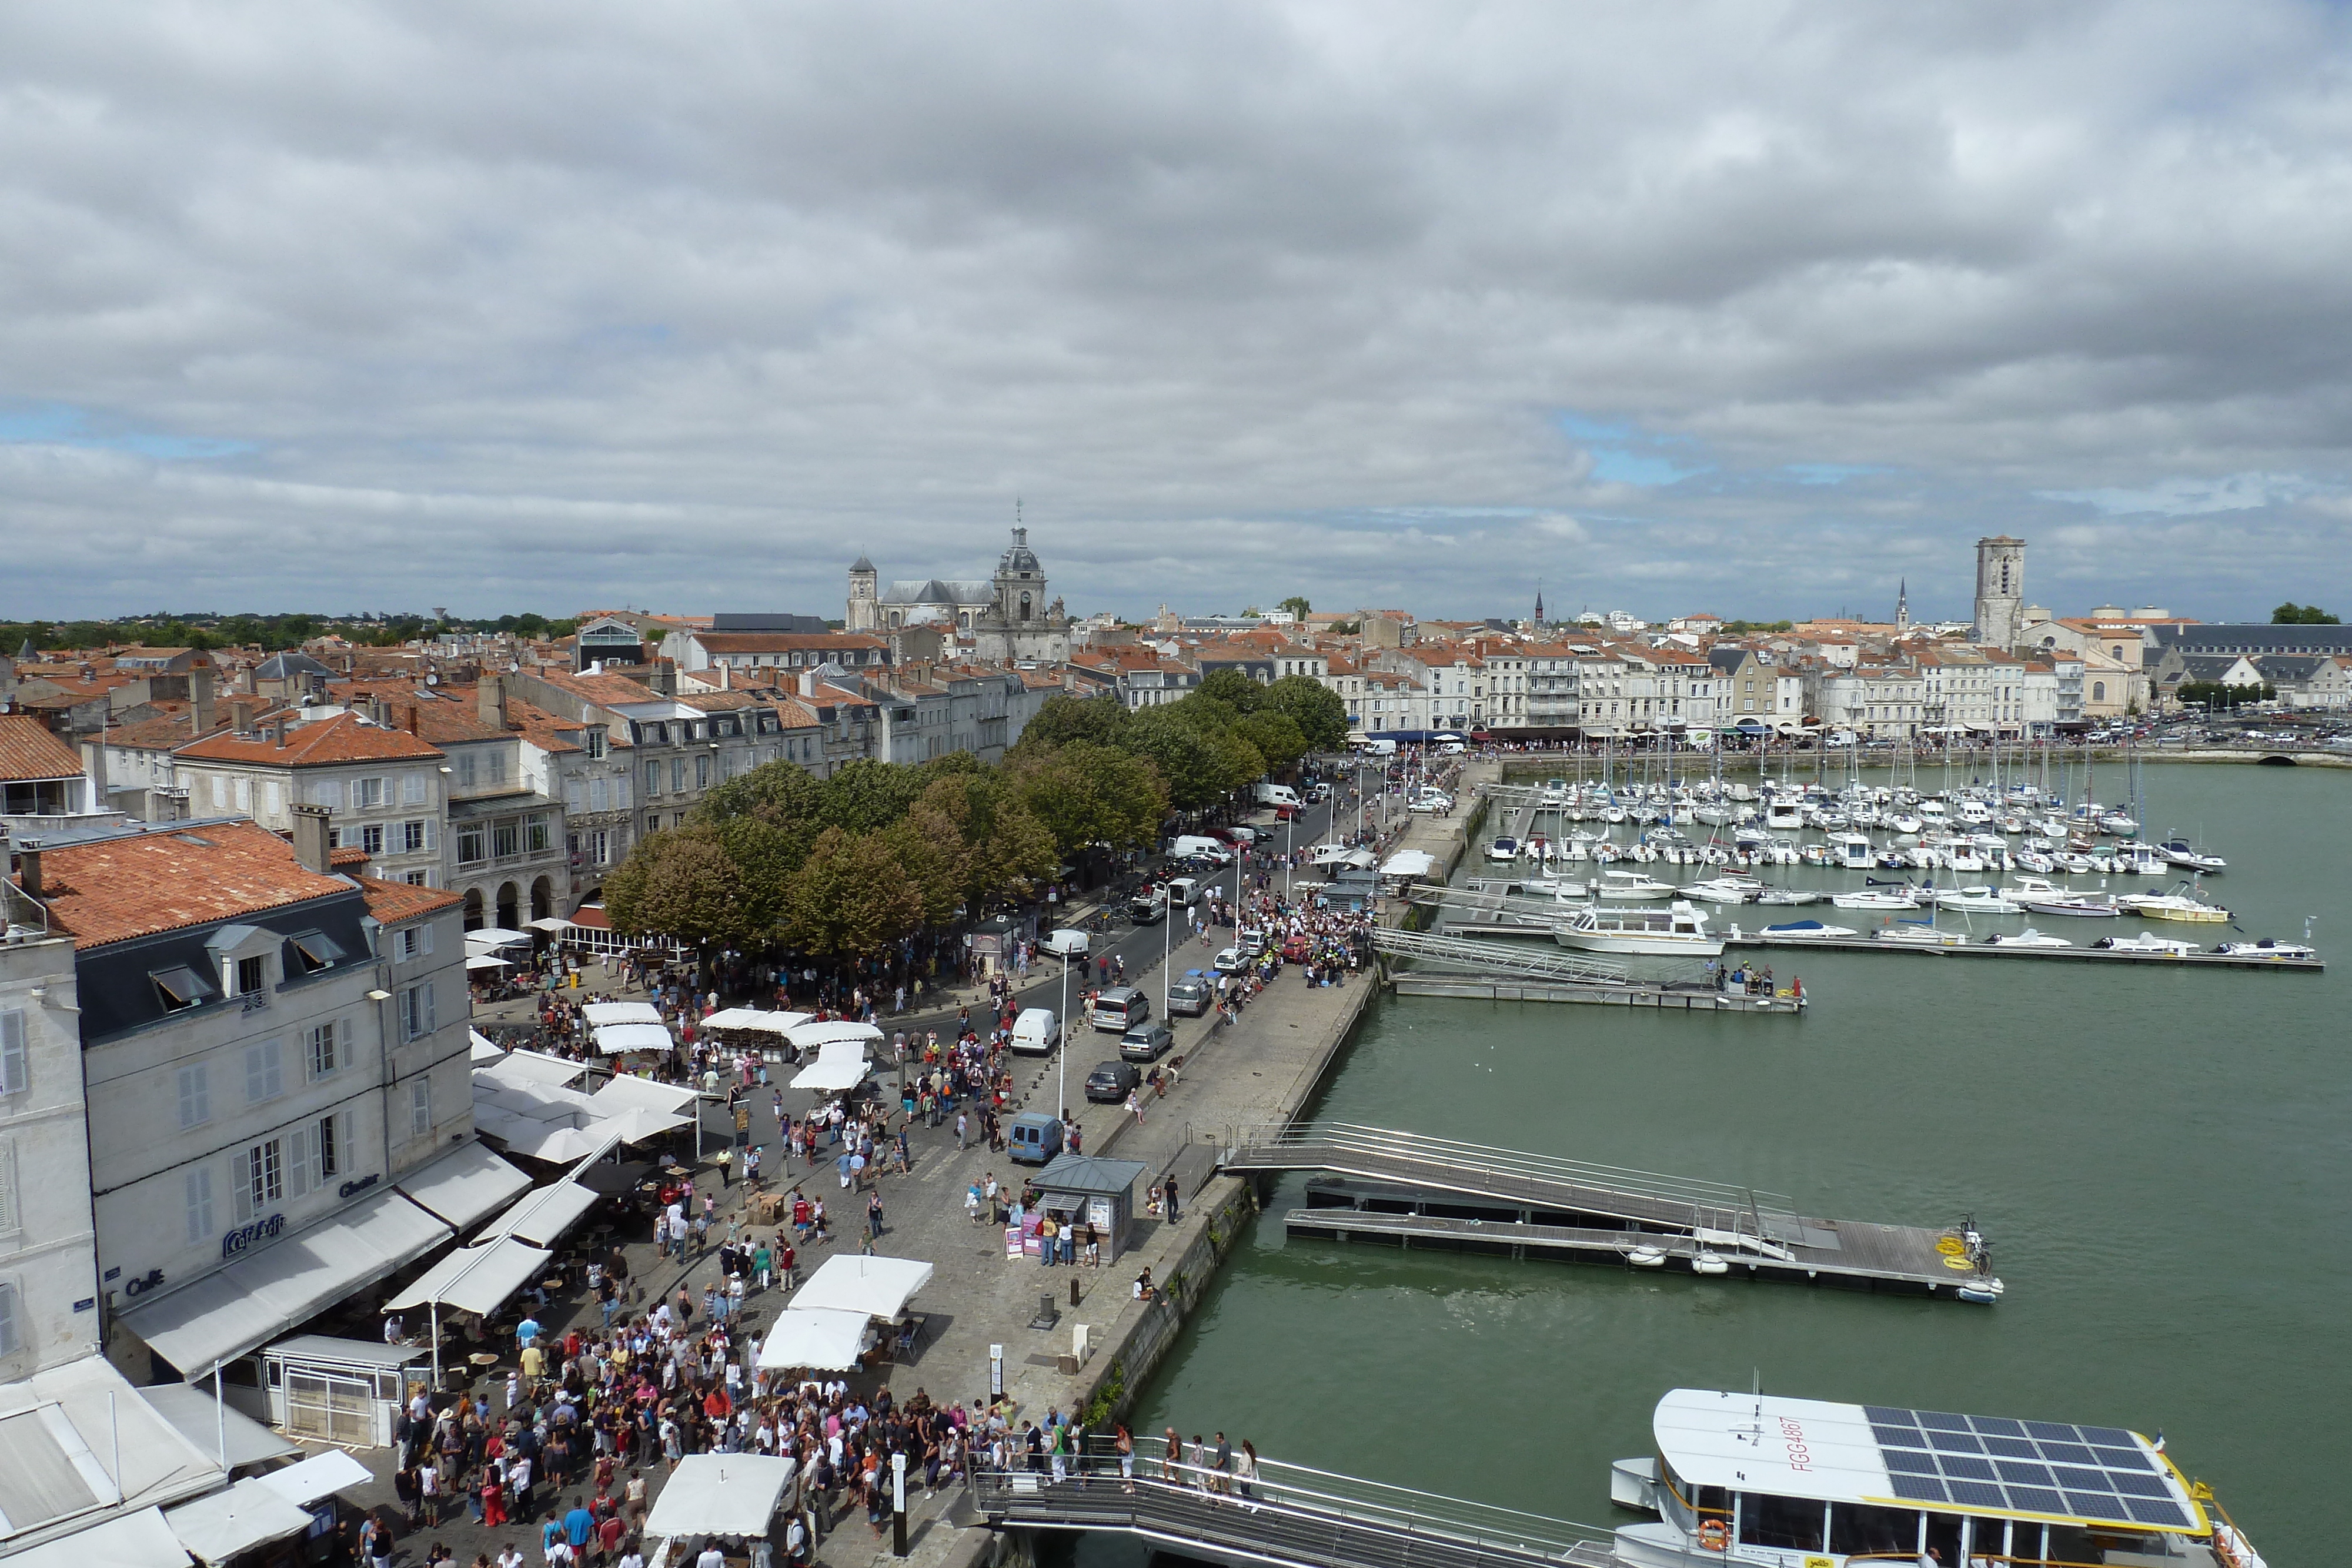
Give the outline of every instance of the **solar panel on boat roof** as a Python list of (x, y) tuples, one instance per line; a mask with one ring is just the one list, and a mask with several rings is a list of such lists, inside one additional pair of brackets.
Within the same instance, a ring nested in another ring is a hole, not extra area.
[(1947, 1478), (1956, 1478), (1990, 1481), (1997, 1479), (1991, 1461), (1971, 1456), (1960, 1455), (1940, 1455), (1941, 1469)]
[(1948, 1484), (1951, 1501), (1967, 1506), (1999, 1508), (2005, 1506), (2006, 1499), (1999, 1487), (1980, 1482), (1966, 1480), (1953, 1480)]
[(2035, 1437), (2061, 1441), (2075, 1441), (2078, 1436), (2075, 1428), (2071, 1426), (2038, 1421), (2028, 1421), (2023, 1423), (2030, 1435)]
[(2152, 1500), (2135, 1497), (2126, 1500), (2131, 1517), (2138, 1522), (2165, 1528), (2186, 1529), (2192, 1527), (2192, 1522), (2185, 1511), (2169, 1500)]
[(1915, 1500), (1941, 1502), (1949, 1500), (1943, 1483), (1937, 1478), (1906, 1474), (1895, 1474), (1890, 1478), (1896, 1496)]
[(1980, 1434), (2000, 1436), (2009, 1437), (2023, 1437), (2025, 1434), (2022, 1423), (2014, 1419), (1975, 1416), (1970, 1418), (1973, 1428)]
[(1906, 1449), (1882, 1449), (1882, 1458), (1890, 1473), (1916, 1473), (1932, 1475), (1937, 1472), (1934, 1456), (1924, 1452)]
[(2155, 1467), (2147, 1456), (2135, 1448), (2101, 1447), (2093, 1449), (2101, 1465), (2112, 1470), (2152, 1470)]
[(2123, 1429), (2086, 1426), (2076, 1428), (2083, 1439), (2093, 1444), (2118, 1448), (2129, 1448), (2133, 1441), (2131, 1435)]
[(1873, 1422), (1874, 1436), (1883, 1448), (1917, 1448), (1923, 1444), (1925, 1438), (1916, 1427), (1888, 1426)]
[(1865, 1415), (1872, 1423), (1899, 1426), (1916, 1426), (1913, 1412), (1906, 1408), (1903, 1408), (1872, 1406), (1864, 1406)]
[(1895, 1495), (1910, 1500), (2117, 1521), (2126, 1519), (2162, 1528), (2188, 1529), (2194, 1523), (2175, 1500), (2158, 1468), (2128, 1432), (2119, 1428), (2015, 1420), (1872, 1406), (1864, 1406)]
[(1921, 1427), (1966, 1432), (1969, 1429), (1968, 1416), (1946, 1412), (1916, 1411), (1916, 1416)]

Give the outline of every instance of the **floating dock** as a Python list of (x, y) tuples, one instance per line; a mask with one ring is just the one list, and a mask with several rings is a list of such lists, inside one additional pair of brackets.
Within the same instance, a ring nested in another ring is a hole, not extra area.
[(1704, 978), (1648, 979), (1632, 977), (1622, 964), (1597, 956), (1569, 953), (1557, 947), (1475, 941), (1454, 936), (1382, 927), (1372, 933), (1372, 945), (1385, 958), (1411, 960), (1412, 967), (1389, 967), (1389, 984), (1401, 995), (1449, 997), (1499, 1001), (1557, 1001), (1690, 1011), (1791, 1014), (1802, 1013), (1807, 998), (1794, 992), (1727, 990)]
[(2282, 957), (2198, 952), (2176, 955), (2120, 951), (2081, 946), (2060, 948), (2021, 946), (2009, 943), (1987, 944), (1979, 937), (1957, 946), (1879, 941), (1872, 938), (1792, 938), (1745, 933), (1736, 936), (1725, 933), (1726, 948), (1758, 947), (1982, 958), (2005, 957), (2084, 962), (2105, 962), (2173, 967), (2198, 967), (2323, 972), (2326, 966), (2321, 958)]
[(1471, 1145), (1389, 1130), (1341, 1124), (1306, 1124), (1230, 1134), (1221, 1163), (1229, 1172), (1311, 1172), (1310, 1207), (1286, 1212), (1286, 1229), (1299, 1235), (1633, 1265), (1635, 1248), (1655, 1248), (1664, 1257), (1652, 1268), (1692, 1273), (1705, 1256), (1721, 1260), (1728, 1275), (1958, 1297), (1959, 1286), (1990, 1280), (1990, 1251), (1969, 1244), (1960, 1225), (1943, 1229), (1804, 1217), (1785, 1195)]

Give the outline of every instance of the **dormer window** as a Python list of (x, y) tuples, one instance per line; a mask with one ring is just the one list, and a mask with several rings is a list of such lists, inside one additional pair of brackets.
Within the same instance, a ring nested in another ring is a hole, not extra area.
[(292, 957), (291, 967), (299, 974), (306, 976), (331, 967), (342, 956), (340, 947), (318, 931), (299, 933), (287, 940)]
[(247, 997), (261, 993), (267, 987), (267, 967), (265, 956), (254, 956), (235, 960), (234, 977), (235, 994), (240, 997)]
[(194, 969), (182, 966), (151, 973), (150, 977), (165, 1012), (173, 1012), (196, 1007), (215, 994), (215, 989)]

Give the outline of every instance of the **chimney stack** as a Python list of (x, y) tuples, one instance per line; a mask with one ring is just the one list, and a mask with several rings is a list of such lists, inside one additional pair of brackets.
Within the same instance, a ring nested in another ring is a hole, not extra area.
[(257, 705), (248, 698), (237, 697), (231, 700), (229, 706), (232, 733), (241, 737), (250, 735)]
[(292, 842), (297, 861), (304, 869), (323, 876), (330, 872), (331, 810), (323, 805), (295, 802), (289, 809), (292, 824)]
[(674, 660), (657, 659), (654, 663), (648, 675), (646, 683), (650, 689), (658, 695), (675, 697), (677, 687), (677, 670)]
[(27, 843), (19, 846), (16, 852), (20, 888), (26, 895), (37, 899), (43, 896), (42, 853), (37, 845)]
[(211, 669), (200, 668), (190, 674), (190, 688), (192, 709), (192, 737), (203, 736), (213, 726), (215, 708), (215, 685)]
[(486, 727), (503, 731), (508, 728), (507, 698), (503, 677), (498, 674), (484, 674), (478, 687), (478, 716)]

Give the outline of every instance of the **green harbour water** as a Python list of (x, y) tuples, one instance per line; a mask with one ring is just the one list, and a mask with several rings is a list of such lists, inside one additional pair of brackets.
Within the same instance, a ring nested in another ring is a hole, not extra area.
[[(1390, 998), (1376, 1005), (1314, 1110), (1315, 1115), (1778, 1190), (1821, 1217), (1940, 1226), (1975, 1215), (2009, 1290), (1999, 1305), (1284, 1239), (1279, 1213), (1304, 1202), (1303, 1179), (1286, 1179), (1136, 1406), (1136, 1430), (1224, 1431), (1276, 1458), (1602, 1525), (1624, 1521), (1607, 1501), (1610, 1460), (1651, 1451), (1651, 1408), (1668, 1387), (1763, 1385), (1769, 1393), (2160, 1429), (2183, 1472), (2206, 1481), (2273, 1563), (2323, 1560), (2321, 1500), (2335, 1495), (2347, 1446), (2332, 1419), (2352, 1398), (2344, 1327), (2352, 1291), (2352, 1075), (2344, 1061), (2352, 969), (2352, 776), (2333, 770), (2148, 765), (2143, 771), (2147, 834), (2187, 830), (2231, 862), (2207, 887), (2250, 936), (2297, 937), (2314, 915), (2315, 945), (2341, 966), (2323, 975), (1774, 950), (1777, 977), (1802, 977), (1812, 1005), (1806, 1017), (1673, 1016), (1612, 1008)], [(2036, 922), (2080, 943), (2145, 928), (2208, 944), (2241, 932), (2124, 919)], [(1076, 1548), (1089, 1568), (1136, 1560), (1139, 1546), (1097, 1536)], [(1774, 867), (1768, 879), (1852, 886), (1862, 873)], [(1801, 914), (1864, 927), (1875, 921), (1816, 906)]]

